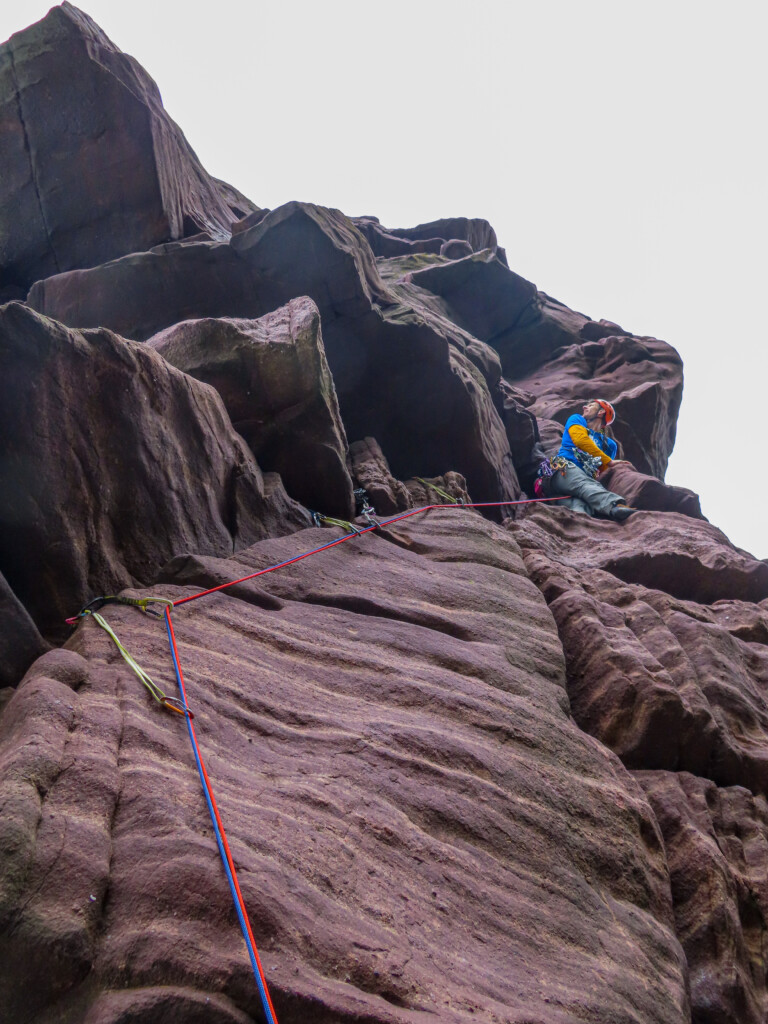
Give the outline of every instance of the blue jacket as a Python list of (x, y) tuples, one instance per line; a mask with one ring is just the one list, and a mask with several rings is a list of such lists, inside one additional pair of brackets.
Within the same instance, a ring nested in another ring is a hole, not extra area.
[(576, 443), (570, 432), (572, 427), (583, 428), (574, 432), (583, 436), (585, 430), (589, 439), (597, 448), (611, 459), (616, 457), (618, 450), (618, 445), (614, 440), (588, 428), (586, 419), (581, 415), (575, 414), (570, 416), (566, 422), (560, 448), (557, 455), (564, 458), (583, 469), (585, 461), (597, 453), (586, 450)]

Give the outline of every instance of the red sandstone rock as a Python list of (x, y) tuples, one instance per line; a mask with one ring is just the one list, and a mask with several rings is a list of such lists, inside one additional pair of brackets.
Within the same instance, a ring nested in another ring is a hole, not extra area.
[(685, 952), (690, 970), (692, 1020), (699, 1024), (762, 1024), (766, 1014), (764, 938), (768, 921), (768, 878), (764, 869), (768, 852), (768, 809), (764, 795), (755, 797), (739, 786), (720, 790), (711, 782), (685, 773), (639, 772), (634, 775), (646, 791), (662, 831), (669, 866), (677, 932)]
[(10, 587), (4, 577), (0, 573), (0, 687), (15, 686), (33, 661), (47, 651), (48, 645), (43, 639), (29, 614)]
[(146, 344), (179, 369), (217, 388), (235, 429), (243, 436), (263, 469), (279, 473), (289, 494), (305, 506), (332, 516), (350, 517), (354, 511), (351, 479), (346, 467), (347, 440), (339, 412), (335, 388), (326, 359), (317, 307), (307, 297), (292, 300), (289, 304), (255, 321), (229, 318), (183, 321), (151, 338)]
[[(370, 535), (266, 577), (177, 609), (174, 619), (191, 705), (281, 1024), (329, 1021), (408, 1024), (427, 1013), (444, 1022), (534, 1020), (549, 1024), (586, 1018), (599, 1024), (684, 1024), (689, 1020), (684, 961), (672, 931), (669, 883), (660, 838), (642, 792), (615, 757), (578, 729), (568, 715), (559, 638), (545, 603), (528, 579), (514, 540), (476, 514), (457, 508), (400, 528), (398, 544)], [(72, 1007), (89, 1020), (167, 1021), (170, 1004), (197, 1021), (204, 993), (213, 1003), (213, 1021), (259, 1020), (258, 999), (212, 837), (182, 720), (156, 709), (96, 623), (86, 620), (65, 649), (37, 661), (0, 718), (2, 886), (0, 989), (6, 1011), (50, 1016)], [(192, 594), (191, 582), (214, 582), (283, 559), (335, 535), (315, 529), (261, 544), (228, 560), (176, 558), (152, 594)], [(174, 687), (163, 625), (126, 606), (104, 612), (124, 643), (159, 684)], [(164, 1002), (156, 987), (171, 985)]]
[(388, 516), (411, 507), (410, 496), (404, 484), (392, 476), (385, 456), (375, 438), (368, 437), (350, 444), (350, 456), (353, 474), (357, 484), (365, 490), (376, 512), (381, 516)]
[(523, 548), (527, 567), (544, 594), (555, 618), (566, 655), (569, 693), (575, 721), (616, 752), (629, 767), (688, 771), (725, 786), (740, 785), (762, 794), (768, 787), (768, 648), (745, 639), (724, 620), (744, 603), (768, 596), (768, 566), (738, 551), (711, 525), (671, 514), (639, 513), (621, 526), (564, 510), (538, 508), (511, 528)]
[[(669, 346), (570, 310), (510, 271), (488, 222), (457, 218), (396, 231), (305, 203), (262, 212), (231, 187), (208, 177), (160, 106), (153, 82), (82, 14), (66, 4), (0, 50), (0, 124), (6, 193), (0, 185), (0, 301), (26, 295), (20, 284), (62, 266), (84, 267), (135, 248), (151, 249), (36, 283), (28, 301), (74, 327), (110, 327), (138, 341), (188, 318), (259, 318), (283, 304), (317, 303), (348, 434), (353, 468), (382, 515), (441, 498), (433, 485), (459, 496), (487, 497), (516, 496), (535, 463), (535, 440), (554, 450), (567, 415), (596, 393), (618, 406), (617, 438), (638, 469), (617, 468), (603, 481), (645, 510), (622, 526), (540, 506), (502, 532), (464, 508), (429, 514), (177, 610), (176, 627), (200, 734), (282, 1024), (413, 1024), (424, 1019), (495, 1024), (748, 1024), (764, 1020), (768, 753), (768, 565), (737, 549), (703, 520), (694, 493), (662, 484), (682, 388), (681, 362)], [(92, 619), (66, 645), (37, 660), (16, 692), (0, 689), (0, 1018), (33, 1024), (246, 1024), (262, 1017), (180, 720), (157, 709)], [(211, 391), (108, 331), (69, 332), (16, 306), (0, 311), (2, 373), (0, 493), (0, 575), (0, 682), (13, 684), (44, 643), (28, 612), (51, 627), (99, 589), (154, 579), (159, 563), (173, 555), (152, 593), (177, 595), (228, 581), (339, 535), (313, 529), (232, 553), (232, 548), (303, 523), (271, 474), (263, 479)], [(134, 655), (170, 693), (174, 686), (162, 625), (131, 608), (109, 606), (105, 613)], [(61, 110), (84, 123), (95, 160), (86, 169)], [(102, 126), (111, 164), (94, 214), (90, 168), (100, 172)], [(310, 478), (316, 466), (291, 450), (281, 465)], [(244, 398), (231, 375), (217, 380), (232, 409)], [(325, 443), (328, 416), (304, 432), (310, 448)], [(83, 75), (60, 81), (76, 50)], [(303, 395), (330, 386), (321, 367)], [(498, 388), (502, 369), (515, 385), (504, 402)], [(36, 52), (44, 34), (62, 47)], [(332, 423), (334, 455), (344, 450)]]
[(351, 221), (339, 212), (304, 203), (290, 203), (268, 214), (261, 222), (233, 236), (232, 244), (198, 243), (163, 253), (133, 255), (91, 270), (58, 275), (36, 285), (27, 299), (33, 307), (74, 327), (103, 324), (141, 341), (179, 320), (206, 317), (258, 317), (298, 296), (309, 295), (320, 309), (324, 342), (348, 437), (376, 436), (398, 477), (418, 475), (440, 476), (448, 470), (461, 471), (478, 500), (509, 500), (519, 495), (519, 486), (509, 455), (506, 434), (487, 387), (487, 377), (498, 379), (498, 361), (491, 349), (415, 299), (407, 305), (380, 277), (371, 250)]
[(231, 223), (257, 208), (237, 191), (207, 175), (180, 130), (165, 113), (157, 86), (136, 61), (119, 51), (87, 15), (65, 1), (34, 26), (15, 35), (0, 48), (0, 149), (3, 155), (3, 173), (0, 179), (0, 272), (3, 284), (27, 285), (61, 271), (90, 266), (173, 239), (205, 231), (218, 240), (229, 238)]
[(268, 304), (260, 294), (257, 280), (252, 271), (227, 244), (213, 242), (197, 242), (189, 244), (161, 247), (155, 251), (131, 254), (94, 268), (54, 275), (33, 285), (26, 300), (32, 308), (69, 326), (79, 328), (106, 327), (127, 338), (142, 342), (171, 325), (187, 319), (224, 317), (251, 318), (268, 313)]
[(232, 428), (217, 392), (176, 370), (152, 350), (124, 340), (108, 331), (73, 332), (15, 302), (0, 308), (0, 432), (4, 445), (0, 469), (0, 570), (44, 636), (60, 636), (64, 620), (91, 598), (152, 577), (160, 564), (177, 551), (192, 549), (224, 554), (273, 533), (287, 532), (309, 521), (307, 515), (287, 497), (277, 476), (263, 477), (250, 451)]
[(642, 510), (676, 512), (699, 519), (705, 519), (701, 511), (699, 496), (689, 489), (664, 483), (656, 477), (637, 472), (633, 467), (618, 465), (602, 473), (599, 480), (607, 489), (623, 496), (629, 505)]

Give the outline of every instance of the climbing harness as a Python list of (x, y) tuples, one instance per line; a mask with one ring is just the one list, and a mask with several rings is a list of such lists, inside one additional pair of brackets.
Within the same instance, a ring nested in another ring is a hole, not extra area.
[[(527, 499), (514, 501), (459, 504), (450, 495), (446, 495), (452, 504), (433, 504), (406, 511), (382, 520), (376, 517), (375, 512), (364, 496), (361, 513), (368, 525), (361, 527), (317, 513), (311, 513), (315, 525), (328, 524), (348, 528), (348, 532), (325, 544), (242, 577), (176, 600), (157, 598), (132, 599), (115, 596), (95, 598), (67, 623), (73, 624), (90, 616), (109, 634), (126, 662), (137, 675), (157, 702), (185, 717), (195, 761), (217, 844), (260, 996), (267, 1024), (278, 1024), (243, 898), (230, 848), (192, 722), (194, 716), (190, 709), (171, 614), (172, 609), (206, 596), (272, 572), (366, 534), (434, 509), (474, 509), (513, 506), (562, 500), (556, 497)], [(111, 602), (135, 606), (144, 613), (164, 618), (170, 649), (170, 653), (180, 697), (168, 697), (141, 668), (123, 646), (109, 625), (93, 606), (100, 608)], [(162, 613), (149, 607), (153, 604), (164, 605)]]

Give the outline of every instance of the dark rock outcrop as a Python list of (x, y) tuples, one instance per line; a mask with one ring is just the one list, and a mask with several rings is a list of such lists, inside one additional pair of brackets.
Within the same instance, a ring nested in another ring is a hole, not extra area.
[(304, 505), (333, 516), (350, 517), (354, 511), (352, 482), (346, 466), (347, 442), (339, 411), (334, 385), (325, 356), (318, 309), (310, 298), (300, 298), (257, 320), (215, 319), (183, 321), (151, 338), (147, 344), (180, 370), (217, 388), (235, 429), (244, 437), (262, 469), (279, 473), (289, 494)]
[(486, 373), (499, 378), (494, 353), (446, 318), (417, 302), (407, 303), (381, 279), (371, 250), (352, 222), (338, 211), (295, 201), (271, 212), (257, 224), (235, 234), (230, 245), (207, 243), (179, 246), (167, 252), (132, 255), (97, 268), (55, 276), (33, 287), (28, 300), (32, 307), (73, 327), (103, 325), (140, 341), (182, 319), (210, 317), (258, 317), (300, 295), (310, 296), (319, 308), (328, 363), (332, 371), (347, 437), (376, 436), (400, 479), (416, 474), (438, 476), (451, 469), (463, 473), (476, 500), (498, 500), (517, 497), (519, 489), (503, 426), (488, 390)]
[(0, 572), (0, 688), (16, 685), (32, 662), (46, 652), (49, 646), (43, 639), (29, 614), (14, 593)]
[(74, 332), (37, 314), (20, 303), (0, 307), (0, 435), (5, 439), (0, 471), (0, 570), (44, 636), (60, 636), (63, 621), (93, 596), (153, 578), (158, 566), (177, 551), (190, 549), (224, 554), (274, 533), (287, 532), (309, 522), (305, 513), (287, 498), (278, 477), (263, 475), (241, 438), (234, 433), (217, 392), (176, 370), (152, 350), (127, 341), (105, 330)]
[(118, 50), (89, 17), (68, 3), (62, 3), (38, 23), (14, 36), (0, 48), (0, 145), (4, 168), (0, 180), (0, 275), (3, 284), (31, 285), (34, 281), (62, 271), (99, 264), (123, 254), (147, 249), (156, 244), (202, 231), (219, 240), (229, 238), (231, 224), (257, 208), (234, 189), (208, 176), (181, 132), (164, 111), (157, 86), (138, 63)]
[(171, 325), (187, 319), (228, 317), (257, 318), (270, 310), (261, 294), (254, 273), (226, 243), (196, 242), (157, 247), (155, 251), (131, 254), (94, 268), (58, 274), (36, 283), (29, 292), (27, 302), (32, 308), (69, 326), (81, 329), (104, 326), (128, 339), (143, 341)]

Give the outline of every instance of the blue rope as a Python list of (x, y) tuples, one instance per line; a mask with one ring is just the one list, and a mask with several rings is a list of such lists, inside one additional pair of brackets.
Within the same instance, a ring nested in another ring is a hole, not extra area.
[(271, 1010), (258, 967), (256, 958), (242, 911), (220, 832), (192, 728), (186, 696), (174, 647), (169, 620), (166, 614), (166, 626), (174, 669), (185, 712), (185, 717), (192, 747), (204, 795), (207, 804), (219, 851), (230, 888), (241, 929), (245, 942), (268, 1024), (277, 1024)]

